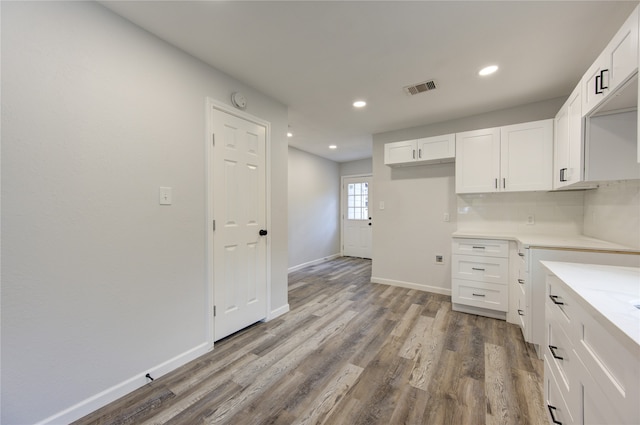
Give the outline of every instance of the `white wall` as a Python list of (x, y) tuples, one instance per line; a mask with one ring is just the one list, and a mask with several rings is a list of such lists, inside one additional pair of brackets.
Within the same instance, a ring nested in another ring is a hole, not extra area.
[[(372, 211), (374, 220), (373, 237), (374, 243), (372, 281), (450, 294), (450, 277), (451, 235), (457, 228), (460, 217), (458, 210), (469, 203), (455, 195), (455, 167), (453, 163), (400, 168), (390, 168), (383, 164), (384, 143), (538, 120), (554, 117), (566, 98), (559, 98), (551, 100), (430, 125), (373, 135), (374, 207)], [(503, 194), (505, 201), (514, 203), (531, 201), (517, 195)], [(444, 254), (445, 265), (435, 264), (435, 254)], [(450, 222), (443, 221), (444, 213), (450, 214)], [(386, 204), (384, 210), (379, 209), (381, 200)], [(565, 202), (561, 194), (559, 202)]]
[(292, 270), (314, 262), (340, 253), (340, 187), (339, 164), (335, 162), (294, 148), (289, 146), (288, 180), (289, 258), (289, 269)]
[[(231, 92), (241, 90), (250, 98), (247, 112), (272, 123), (271, 203), (276, 209), (287, 204), (287, 108), (165, 43), (92, 2), (2, 2), (2, 230), (2, 424), (30, 424), (63, 413), (50, 422), (66, 423), (96, 405), (87, 399), (107, 390), (102, 402), (123, 390), (145, 384), (144, 374), (152, 369), (160, 373), (208, 348), (205, 238), (207, 234), (205, 180), (205, 100), (207, 96), (227, 103)], [(287, 214), (271, 215), (271, 311), (280, 311), (287, 306)], [(158, 186), (173, 186), (173, 206), (158, 206)]]
[(340, 169), (340, 176), (363, 175), (367, 175), (372, 174), (372, 158), (367, 158), (358, 160), (340, 163), (339, 165)]
[(585, 191), (584, 209), (584, 234), (595, 238), (602, 239), (640, 249), (640, 181), (626, 181), (602, 183), (598, 189)]

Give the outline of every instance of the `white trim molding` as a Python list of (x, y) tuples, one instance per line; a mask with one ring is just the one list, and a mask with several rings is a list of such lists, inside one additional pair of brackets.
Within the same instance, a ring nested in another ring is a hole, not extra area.
[(64, 423), (70, 423), (81, 418), (147, 384), (149, 381), (146, 377), (147, 373), (155, 379), (168, 373), (205, 354), (210, 351), (210, 344), (205, 342), (160, 364), (139, 373), (105, 390), (43, 420), (34, 425), (52, 425)]
[(331, 260), (337, 258), (341, 256), (341, 253), (337, 253), (332, 255), (318, 259), (306, 262), (292, 267), (288, 268), (288, 273), (290, 273), (306, 267), (323, 263), (323, 262)]
[(387, 279), (375, 277), (372, 276), (370, 281), (373, 283), (383, 284), (393, 286), (435, 293), (444, 295), (451, 296), (451, 289), (444, 288), (421, 284), (411, 282), (407, 282)]
[(277, 318), (278, 317), (287, 313), (290, 311), (290, 307), (288, 303), (274, 310), (270, 311), (265, 321), (266, 322), (270, 321)]

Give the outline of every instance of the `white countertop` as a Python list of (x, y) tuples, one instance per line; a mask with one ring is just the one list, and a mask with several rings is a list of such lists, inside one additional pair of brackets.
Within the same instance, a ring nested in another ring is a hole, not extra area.
[(569, 289), (577, 295), (582, 305), (593, 314), (599, 314), (605, 319), (598, 321), (604, 326), (624, 344), (631, 349), (637, 349), (640, 344), (640, 309), (636, 308), (634, 304), (640, 304), (640, 268), (570, 263), (547, 261), (541, 261), (542, 265), (548, 269), (566, 284)]
[(640, 249), (613, 243), (581, 235), (572, 235), (568, 236), (564, 235), (526, 234), (487, 232), (463, 231), (455, 231), (451, 237), (464, 238), (495, 239), (518, 241), (526, 247), (553, 248), (578, 249), (587, 249), (613, 251), (628, 252), (640, 252)]

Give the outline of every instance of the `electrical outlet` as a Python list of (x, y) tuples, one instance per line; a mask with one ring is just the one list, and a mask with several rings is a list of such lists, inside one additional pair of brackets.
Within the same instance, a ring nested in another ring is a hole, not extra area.
[(444, 259), (444, 255), (440, 254), (436, 254), (435, 257), (435, 264), (443, 264), (445, 263)]
[(535, 219), (534, 215), (530, 215), (528, 216), (527, 217), (527, 225), (534, 225), (535, 223)]

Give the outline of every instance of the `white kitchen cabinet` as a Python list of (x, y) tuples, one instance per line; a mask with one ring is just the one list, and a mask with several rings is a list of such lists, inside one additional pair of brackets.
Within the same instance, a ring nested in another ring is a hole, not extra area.
[(547, 190), (552, 189), (553, 133), (553, 120), (544, 120), (501, 127), (465, 132), (456, 134), (456, 193), (478, 193)]
[(490, 128), (479, 130), (469, 131), (456, 134), (456, 154), (455, 177), (456, 193), (480, 193), (495, 192), (499, 190), (498, 182), (500, 173), (500, 128)]
[(446, 135), (389, 143), (384, 144), (384, 164), (390, 166), (408, 166), (435, 163), (453, 162), (455, 159), (455, 134), (448, 134)]
[(508, 322), (518, 325), (521, 329), (525, 341), (530, 341), (530, 327), (529, 323), (530, 317), (530, 308), (529, 304), (530, 296), (530, 285), (527, 254), (529, 250), (524, 248), (523, 244), (519, 242), (510, 242), (511, 246), (509, 260), (509, 308), (507, 318)]
[(582, 116), (587, 116), (602, 103), (606, 101), (616, 90), (628, 81), (638, 71), (638, 55), (639, 21), (638, 8), (636, 8), (582, 78)]
[(633, 252), (623, 253), (612, 251), (581, 249), (555, 249), (551, 247), (529, 246), (526, 258), (528, 266), (528, 287), (529, 323), (530, 329), (524, 340), (533, 344), (540, 358), (543, 356), (546, 338), (545, 320), (546, 290), (546, 269), (542, 266), (541, 261), (563, 261), (577, 263), (585, 263), (634, 267), (640, 267), (640, 252)]
[[(604, 325), (609, 320), (575, 291), (575, 286), (568, 285), (553, 273), (546, 271), (546, 314), (545, 318), (546, 338), (544, 351), (545, 375), (545, 399), (548, 409), (550, 423), (577, 424), (637, 424), (640, 413), (638, 402), (640, 394), (640, 347), (630, 339), (618, 333), (612, 334)], [(559, 263), (546, 263), (552, 271)]]
[(554, 176), (553, 189), (574, 188), (596, 188), (599, 182), (622, 180), (640, 179), (640, 164), (636, 161), (637, 137), (637, 111), (633, 110), (594, 116), (584, 119), (581, 114), (580, 89), (576, 88), (559, 111), (555, 118)]
[(509, 242), (502, 240), (493, 240), (454, 238), (452, 244), (452, 310), (459, 311), (501, 319), (505, 319), (509, 306), (508, 278), (509, 272)]
[(555, 118), (555, 135), (554, 158), (553, 189), (559, 189), (580, 182), (584, 181), (584, 150), (583, 146), (584, 128), (584, 122), (582, 115), (581, 86), (577, 86), (557, 114)]
[(501, 157), (500, 178), (501, 187), (503, 191), (525, 191), (548, 190), (552, 189), (553, 145), (553, 119), (544, 120), (501, 127), (500, 159)]

